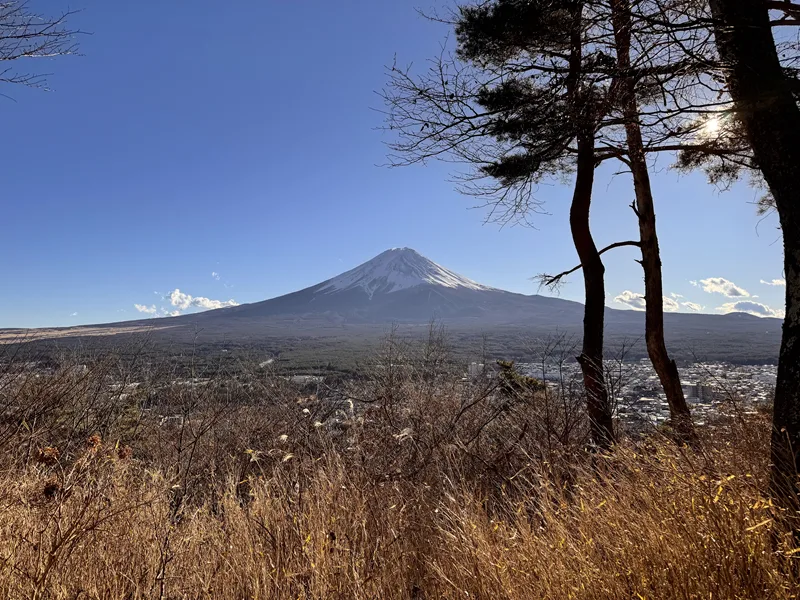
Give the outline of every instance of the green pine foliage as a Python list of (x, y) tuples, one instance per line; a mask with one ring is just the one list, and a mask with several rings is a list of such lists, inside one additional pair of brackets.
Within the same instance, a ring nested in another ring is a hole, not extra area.
[(500, 369), (498, 374), (499, 388), (503, 394), (512, 397), (521, 397), (533, 394), (544, 390), (545, 386), (544, 382), (536, 378), (522, 374), (517, 370), (513, 361), (498, 360), (497, 363)]

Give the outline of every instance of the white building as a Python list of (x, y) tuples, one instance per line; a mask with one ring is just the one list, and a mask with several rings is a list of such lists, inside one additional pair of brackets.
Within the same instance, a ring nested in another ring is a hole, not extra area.
[(696, 400), (702, 402), (710, 402), (714, 400), (714, 391), (713, 387), (702, 383), (701, 381), (694, 384), (683, 384), (682, 387), (685, 397), (689, 400)]

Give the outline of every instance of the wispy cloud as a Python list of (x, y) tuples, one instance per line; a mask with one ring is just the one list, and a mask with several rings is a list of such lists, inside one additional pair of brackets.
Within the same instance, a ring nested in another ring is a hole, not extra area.
[(675, 293), (671, 293), (670, 296), (674, 299), (680, 299), (684, 297), (683, 295)]
[(764, 284), (770, 286), (781, 286), (785, 287), (786, 283), (785, 279), (772, 279), (771, 281), (767, 281), (762, 279), (759, 283)]
[(779, 309), (774, 309), (764, 304), (752, 301), (738, 301), (726, 303), (714, 310), (724, 313), (741, 312), (761, 317), (772, 317), (783, 318), (786, 311)]
[(69, 315), (72, 317), (76, 317), (78, 316), (78, 312), (74, 312)]
[(732, 282), (722, 277), (714, 277), (700, 280), (699, 283), (704, 291), (708, 293), (718, 293), (728, 297), (736, 298), (739, 297), (749, 297), (750, 295), (748, 291)]
[(644, 297), (642, 294), (638, 294), (628, 290), (626, 290), (614, 298), (614, 302), (628, 306), (633, 309), (641, 311), (644, 310), (646, 305)]
[(204, 297), (196, 297), (185, 293), (176, 288), (169, 294), (168, 299), (171, 305), (181, 310), (185, 310), (190, 308), (215, 309), (227, 307), (238, 306), (239, 303), (232, 299), (225, 301), (211, 299)]
[[(643, 311), (646, 307), (646, 301), (643, 294), (636, 293), (629, 290), (625, 290), (619, 295), (614, 298), (615, 302), (628, 306), (634, 310)], [(673, 297), (663, 296), (663, 310), (666, 312), (678, 312), (680, 309), (680, 303)], [(677, 294), (671, 295), (677, 297), (683, 297)]]
[(683, 306), (691, 311), (695, 312), (699, 312), (703, 310), (705, 307), (696, 303), (688, 301), (686, 301), (682, 303), (682, 307)]
[(663, 306), (665, 312), (675, 312), (679, 311), (680, 307), (679, 303), (675, 299), (667, 297), (663, 297)]
[(134, 304), (134, 308), (139, 312), (145, 314), (160, 317), (173, 317), (181, 315), (185, 311), (193, 308), (205, 310), (237, 306), (239, 304), (234, 300), (216, 300), (200, 296), (195, 297), (176, 288), (165, 296), (162, 296), (162, 300), (168, 301), (170, 306), (158, 306), (154, 304), (149, 305), (145, 304)]
[(212, 278), (213, 278), (216, 280), (220, 280), (220, 274), (217, 272), (215, 271), (211, 273)]

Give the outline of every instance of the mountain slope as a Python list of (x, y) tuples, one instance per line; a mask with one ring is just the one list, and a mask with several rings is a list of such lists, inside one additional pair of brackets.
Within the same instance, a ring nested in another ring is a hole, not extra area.
[[(449, 270), (407, 248), (391, 249), (347, 272), (310, 287), (269, 300), (181, 316), (34, 332), (38, 339), (80, 339), (105, 337), (108, 343), (120, 336), (148, 331), (152, 340), (172, 344), (228, 344), (286, 350), (287, 346), (317, 358), (323, 353), (332, 356), (363, 345), (363, 341), (384, 334), (391, 323), (406, 324), (409, 331), (418, 331), (433, 318), (440, 320), (457, 339), (459, 348), (472, 347), (485, 334), (493, 336), (496, 350), (500, 355), (530, 351), (531, 343), (557, 333), (581, 338), (584, 305), (559, 298), (519, 294), (484, 286)], [(771, 361), (777, 357), (782, 321), (737, 313), (725, 315), (691, 314), (666, 314), (665, 321), (667, 340), (676, 355), (687, 361), (698, 357), (742, 361)], [(609, 351), (635, 343), (634, 356), (644, 356), (644, 312), (606, 308), (606, 340)], [(23, 330), (8, 330), (4, 336), (12, 338), (30, 335)]]
[(426, 321), (432, 318), (483, 320), (486, 324), (515, 322), (521, 318), (535, 318), (537, 311), (546, 320), (558, 316), (571, 320), (582, 315), (582, 304), (560, 299), (516, 294), (482, 285), (442, 267), (409, 248), (400, 248), (387, 251), (349, 271), (314, 286), (270, 300), (193, 315), (195, 319), (261, 319), (269, 317), (317, 317), (340, 322), (365, 323), (386, 323), (396, 321)]

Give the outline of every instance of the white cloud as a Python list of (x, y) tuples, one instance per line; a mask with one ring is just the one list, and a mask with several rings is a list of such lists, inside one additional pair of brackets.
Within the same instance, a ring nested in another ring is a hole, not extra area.
[(220, 278), (220, 274), (217, 272), (215, 271), (211, 273), (212, 278), (216, 279), (214, 280), (219, 280)]
[(684, 297), (683, 295), (675, 293), (671, 293), (670, 296), (674, 299), (679, 299)]
[(147, 314), (156, 314), (157, 309), (155, 305), (148, 306), (140, 304), (134, 304), (135, 309), (139, 312)]
[(663, 297), (663, 308), (665, 312), (677, 312), (680, 307), (678, 302), (674, 298)]
[[(626, 305), (634, 310), (643, 311), (646, 307), (645, 297), (641, 294), (635, 293), (629, 290), (625, 290), (619, 295), (614, 298), (615, 302)], [(664, 312), (677, 312), (681, 309), (679, 302), (673, 298), (663, 296), (663, 308)], [(672, 294), (673, 296), (682, 297), (676, 294)]]
[(161, 311), (164, 316), (175, 317), (173, 316), (178, 316), (182, 314), (180, 310), (173, 310), (171, 311), (165, 308), (162, 308)]
[(225, 301), (215, 300), (203, 297), (194, 297), (188, 294), (182, 292), (177, 288), (169, 294), (168, 298), (171, 305), (176, 307), (181, 310), (185, 310), (192, 307), (204, 309), (215, 309), (227, 307), (238, 306), (238, 303), (233, 299)]
[(692, 286), (697, 287), (699, 287), (699, 285), (698, 281), (694, 280), (690, 280), (689, 282)]
[(774, 279), (770, 281), (766, 281), (762, 279), (759, 283), (771, 286), (786, 286), (786, 283), (785, 279)]
[(732, 282), (722, 277), (711, 277), (700, 281), (703, 290), (708, 293), (718, 293), (728, 297), (748, 297), (751, 295), (745, 289), (738, 286)]
[(75, 317), (79, 315), (78, 314), (77, 312), (74, 312), (70, 314), (71, 317)]
[(626, 289), (619, 295), (614, 298), (614, 302), (626, 305), (635, 310), (645, 310), (645, 300), (643, 295), (635, 293)]
[(772, 317), (783, 318), (785, 315), (785, 311), (778, 309), (774, 309), (766, 305), (757, 302), (749, 301), (739, 301), (726, 303), (714, 310), (724, 313), (742, 312), (761, 317)]
[(682, 303), (682, 305), (691, 311), (698, 312), (702, 311), (705, 307), (696, 303), (690, 302), (691, 301), (687, 301)]

